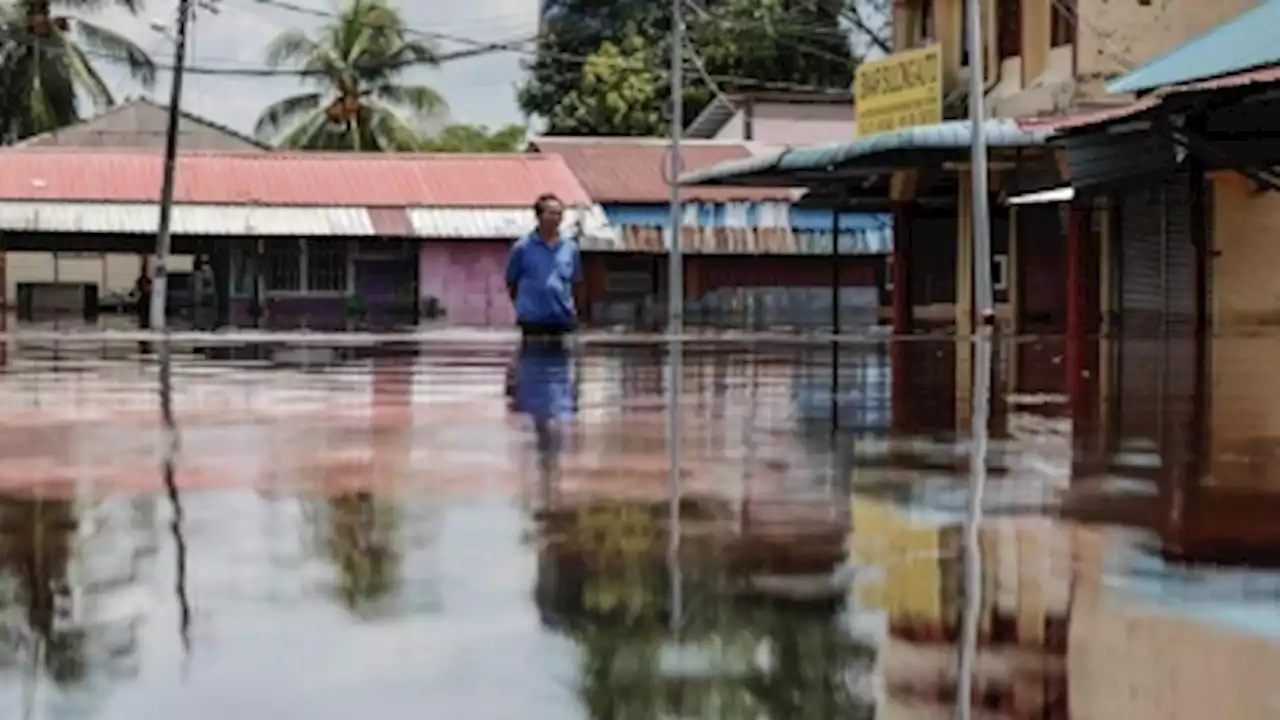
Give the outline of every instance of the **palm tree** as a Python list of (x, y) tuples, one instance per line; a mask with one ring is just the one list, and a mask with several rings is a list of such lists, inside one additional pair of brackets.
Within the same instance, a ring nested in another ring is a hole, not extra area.
[(296, 149), (375, 151), (411, 151), (423, 148), (422, 124), (445, 115), (448, 106), (440, 95), (428, 87), (397, 82), (406, 69), (414, 65), (437, 63), (437, 55), (430, 43), (411, 38), (400, 11), (385, 0), (351, 0), (332, 22), (313, 36), (292, 29), (278, 36), (267, 49), (267, 63), (274, 67), (289, 65), (303, 70), (316, 89), (279, 100), (261, 112), (254, 131), (263, 140)]
[(66, 126), (80, 119), (80, 99), (85, 97), (100, 111), (115, 104), (115, 98), (95, 66), (97, 60), (119, 61), (127, 65), (132, 76), (148, 88), (154, 85), (157, 67), (146, 52), (125, 37), (79, 17), (69, 17), (61, 12), (86, 14), (114, 2), (135, 13), (141, 8), (142, 0), (17, 0), (0, 7), (0, 140), (14, 140)]

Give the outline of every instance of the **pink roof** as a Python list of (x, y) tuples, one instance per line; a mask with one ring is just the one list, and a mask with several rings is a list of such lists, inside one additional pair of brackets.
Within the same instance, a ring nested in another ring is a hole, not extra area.
[[(503, 155), (316, 153), (265, 153), (200, 152), (183, 154), (178, 163), (176, 202), (196, 204), (249, 204), (275, 206), (354, 206), (377, 207), (433, 206), (470, 207), (528, 207), (540, 193), (553, 192), (569, 205), (591, 202), (589, 196), (561, 158), (554, 155), (507, 154)], [(0, 150), (0, 201), (154, 202), (159, 198), (163, 167), (161, 155), (152, 151), (55, 148)]]

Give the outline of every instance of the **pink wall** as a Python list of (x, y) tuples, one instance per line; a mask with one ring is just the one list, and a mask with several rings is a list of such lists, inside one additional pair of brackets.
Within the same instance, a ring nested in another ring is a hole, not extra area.
[(514, 310), (507, 295), (504, 274), (509, 241), (425, 241), (420, 252), (420, 297), (425, 298), (432, 296), (441, 299), (447, 312), (446, 321), (451, 324), (473, 326), (511, 326), (515, 323)]

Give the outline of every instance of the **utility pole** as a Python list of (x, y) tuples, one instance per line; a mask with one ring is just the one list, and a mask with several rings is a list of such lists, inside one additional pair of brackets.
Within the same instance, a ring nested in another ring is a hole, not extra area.
[(682, 169), (681, 146), (684, 119), (683, 104), (683, 66), (684, 34), (683, 7), (685, 0), (672, 0), (672, 42), (670, 62), (671, 141), (670, 154), (670, 238), (668, 250), (668, 402), (668, 432), (670, 516), (668, 559), (672, 592), (671, 620), (673, 631), (678, 631), (681, 621), (683, 602), (679, 560), (682, 450), (681, 405), (683, 373), (683, 261), (681, 248), (682, 210), (679, 178)]
[(982, 0), (968, 0), (968, 42), (970, 62), (969, 110), (972, 136), (971, 151), (971, 185), (973, 229), (972, 233), (974, 273), (974, 304), (981, 323), (985, 326), (993, 325), (995, 317), (991, 272), (991, 252), (987, 146), (985, 135), (985, 86)]
[[(174, 199), (181, 101), (182, 95), (189, 22), (193, 11), (192, 0), (179, 0), (171, 90), (167, 112), (166, 139), (156, 249), (155, 275), (152, 288), (151, 313), (151, 328), (168, 333), (167, 316), (168, 264), (171, 252), (171, 222)], [(166, 344), (162, 344), (162, 354), (169, 352)]]

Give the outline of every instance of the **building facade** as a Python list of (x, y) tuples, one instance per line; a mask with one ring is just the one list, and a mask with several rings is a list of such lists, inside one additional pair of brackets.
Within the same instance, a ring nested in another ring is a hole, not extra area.
[[(218, 288), (218, 315), (220, 323), (320, 328), (415, 324), (424, 315), (437, 321), (489, 325), (509, 324), (509, 300), (500, 285), (505, 254), (512, 240), (533, 227), (532, 200), (545, 191), (556, 192), (571, 209), (565, 221), (574, 234), (606, 233), (602, 217), (560, 158), (519, 155), (469, 156), (294, 153), (247, 154), (214, 152), (185, 154), (179, 161), (173, 228), (175, 253), (210, 256)], [(158, 213), (154, 200), (162, 172), (162, 158), (156, 153), (118, 150), (18, 150), (5, 154), (7, 172), (0, 188), (0, 226), (6, 250), (35, 252), (115, 252), (140, 257), (153, 251)]]
[[(19, 285), (42, 284), (94, 286), (98, 300), (122, 296), (130, 290), (139, 272), (139, 257), (134, 254), (91, 251), (80, 252), (5, 252), (0, 260), (0, 306), (16, 303)], [(160, 152), (164, 146), (168, 115), (167, 108), (145, 99), (128, 100), (105, 112), (68, 127), (27, 138), (14, 146), (25, 150), (63, 148), (127, 148)], [(179, 143), (184, 150), (256, 153), (268, 152), (270, 147), (229, 128), (188, 113), (182, 113), (179, 122)], [(193, 258), (187, 254), (172, 258), (171, 272), (186, 273), (191, 271)], [(84, 301), (78, 296), (76, 305)]]
[[(801, 193), (787, 188), (687, 188), (681, 193), (684, 204), (680, 247), (685, 256), (684, 273), (687, 324), (736, 328), (785, 327), (830, 327), (834, 320), (832, 294), (839, 295), (839, 323), (851, 329), (876, 324), (885, 286), (885, 259), (892, 246), (891, 223), (886, 215), (852, 212), (838, 213), (797, 203)], [(588, 267), (587, 303), (593, 321), (611, 324), (657, 324), (665, 315), (670, 216), (669, 158), (667, 142), (658, 139), (546, 137), (533, 140), (531, 151), (561, 156), (589, 194), (603, 209), (618, 240), (610, 245), (585, 245)], [(710, 140), (690, 142), (681, 149), (686, 168), (699, 168), (753, 157), (753, 147), (745, 143)]]

